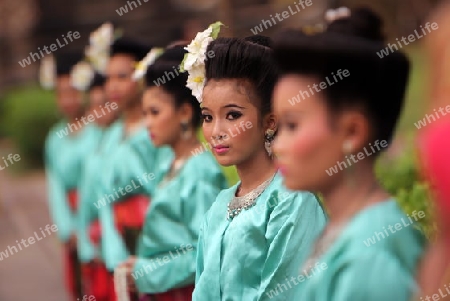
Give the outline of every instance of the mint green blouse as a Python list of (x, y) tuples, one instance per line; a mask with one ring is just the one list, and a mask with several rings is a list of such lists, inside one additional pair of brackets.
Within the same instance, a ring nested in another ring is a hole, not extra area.
[(142, 128), (129, 137), (123, 137), (112, 149), (108, 150), (108, 162), (106, 162), (103, 170), (100, 184), (98, 187), (96, 195), (99, 202), (99, 215), (101, 224), (102, 232), (101, 254), (107, 268), (111, 271), (119, 264), (125, 260), (131, 255), (128, 252), (122, 237), (115, 227), (115, 221), (113, 207), (114, 203), (122, 201), (134, 195), (144, 194), (148, 195), (149, 191), (153, 191), (157, 180), (161, 178), (161, 174), (167, 169), (173, 155), (172, 151), (168, 147), (156, 148), (151, 142), (146, 128)]
[(221, 192), (205, 218), (199, 237), (196, 274), (196, 285), (193, 295), (193, 301), (228, 300), (290, 300), (285, 292), (272, 299), (266, 295), (266, 291), (276, 288), (278, 284), (294, 273), (297, 266), (303, 261), (317, 236), (322, 230), (326, 222), (326, 216), (316, 197), (312, 194), (307, 192), (289, 192), (282, 184), (282, 177), (277, 173), (271, 183), (257, 199), (255, 206), (243, 211), (231, 221), (227, 221), (227, 206), (234, 196), (239, 183), (231, 188)]
[(203, 153), (190, 157), (177, 175), (169, 181), (161, 182), (154, 195), (147, 213), (145, 225), (138, 246), (137, 260), (133, 271), (137, 287), (140, 292), (149, 294), (163, 292), (176, 288), (194, 284), (198, 235), (205, 214), (221, 190), (229, 186), (222, 172), (220, 167), (209, 151)]
[[(414, 278), (418, 262), (423, 252), (424, 237), (414, 228), (413, 223), (418, 217), (407, 217), (401, 210), (394, 200), (389, 200), (365, 209), (355, 216), (343, 230), (338, 238), (318, 260), (318, 264), (310, 271), (306, 270), (308, 276), (299, 281), (292, 289), (295, 293), (291, 300), (326, 301), (391, 301), (409, 301), (416, 291), (416, 284)], [(300, 276), (304, 267), (298, 266)]]
[(65, 135), (63, 131), (67, 132), (67, 121), (61, 121), (52, 128), (47, 137), (45, 145), (45, 161), (48, 186), (49, 206), (52, 219), (58, 228), (58, 237), (64, 242), (68, 240), (71, 234), (76, 232), (77, 226), (77, 218), (70, 208), (67, 196), (68, 191), (79, 188), (85, 157), (95, 148), (101, 132), (97, 126), (90, 124), (86, 126), (74, 135)]
[(98, 218), (98, 208), (101, 204), (97, 196), (98, 186), (101, 182), (102, 172), (109, 162), (108, 155), (112, 149), (118, 145), (122, 137), (123, 125), (122, 120), (114, 123), (109, 127), (105, 129), (101, 129), (101, 136), (95, 148), (87, 157), (84, 163), (84, 169), (82, 175), (81, 183), (79, 187), (79, 208), (77, 213), (78, 223), (78, 239), (77, 239), (79, 259), (83, 262), (88, 262), (100, 256), (99, 252), (90, 241), (89, 232), (89, 227), (91, 223)]

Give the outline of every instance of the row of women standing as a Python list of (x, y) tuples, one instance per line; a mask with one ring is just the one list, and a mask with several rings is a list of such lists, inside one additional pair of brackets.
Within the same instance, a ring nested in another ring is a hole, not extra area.
[[(57, 88), (58, 103), (66, 119), (49, 133), (47, 152), (51, 212), (66, 250), (68, 285), (75, 299), (92, 294), (99, 300), (408, 300), (417, 294), (415, 275), (425, 240), (412, 226), (367, 247), (363, 242), (374, 234), (407, 218), (395, 201), (378, 183), (374, 174), (375, 154), (331, 176), (325, 171), (378, 141), (390, 143), (402, 107), (409, 69), (408, 59), (399, 51), (382, 60), (375, 53), (384, 46), (380, 20), (371, 10), (359, 9), (336, 16), (323, 31), (310, 35), (294, 30), (279, 34), (274, 42), (262, 35), (243, 38), (217, 38), (219, 23), (210, 27), (192, 42), (175, 42), (160, 54), (124, 37), (111, 42), (109, 62), (105, 71), (104, 98), (95, 96), (96, 84), (92, 85), (89, 111), (82, 111), (80, 94), (71, 87), (67, 68), (59, 72)], [(107, 104), (117, 108), (65, 137), (59, 139), (58, 130)], [(219, 166), (236, 166), (240, 181), (229, 189)], [(200, 125), (211, 150), (204, 149), (195, 132)], [(312, 192), (322, 194), (330, 217), (329, 222), (317, 198)], [(335, 82), (324, 90), (321, 83), (334, 76)], [(337, 81), (339, 70), (346, 76)], [(57, 67), (69, 64), (66, 58)]]

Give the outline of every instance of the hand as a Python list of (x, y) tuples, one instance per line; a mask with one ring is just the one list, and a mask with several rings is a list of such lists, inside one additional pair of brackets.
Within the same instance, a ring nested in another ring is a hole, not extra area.
[(132, 275), (134, 267), (135, 264), (137, 259), (136, 256), (130, 256), (127, 260), (120, 265), (121, 267), (125, 267), (127, 271), (126, 275), (128, 291), (133, 293), (136, 292), (137, 292), (137, 290), (133, 275)]
[(72, 233), (68, 241), (67, 242), (68, 245), (70, 249), (76, 249), (77, 245), (77, 238), (76, 234)]

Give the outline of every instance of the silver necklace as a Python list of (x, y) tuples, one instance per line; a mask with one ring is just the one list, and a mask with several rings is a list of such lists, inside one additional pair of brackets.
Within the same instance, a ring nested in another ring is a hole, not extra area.
[(182, 157), (173, 161), (172, 166), (158, 186), (161, 187), (165, 186), (165, 185), (178, 175), (181, 170), (186, 162), (189, 158), (190, 157)]
[(235, 217), (243, 210), (247, 210), (252, 207), (256, 204), (256, 200), (268, 186), (274, 178), (275, 174), (262, 183), (257, 187), (253, 190), (243, 196), (239, 197), (234, 196), (230, 203), (228, 204), (227, 209), (227, 219), (231, 221)]

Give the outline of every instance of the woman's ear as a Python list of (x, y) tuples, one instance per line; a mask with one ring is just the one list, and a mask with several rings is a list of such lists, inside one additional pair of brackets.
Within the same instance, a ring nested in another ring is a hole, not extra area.
[(342, 134), (343, 141), (351, 145), (352, 150), (350, 151), (355, 152), (362, 149), (370, 143), (369, 139), (371, 135), (370, 131), (369, 122), (366, 116), (362, 112), (354, 110), (356, 111), (349, 111), (341, 114), (338, 121), (339, 125), (338, 126)]
[(184, 102), (178, 109), (178, 113), (181, 121), (188, 121), (190, 124), (193, 118), (193, 110), (192, 105), (186, 102)]
[(271, 113), (270, 113), (266, 115), (264, 119), (264, 128), (266, 132), (269, 129), (273, 130), (275, 132), (277, 131), (278, 125), (278, 118), (275, 114)]

